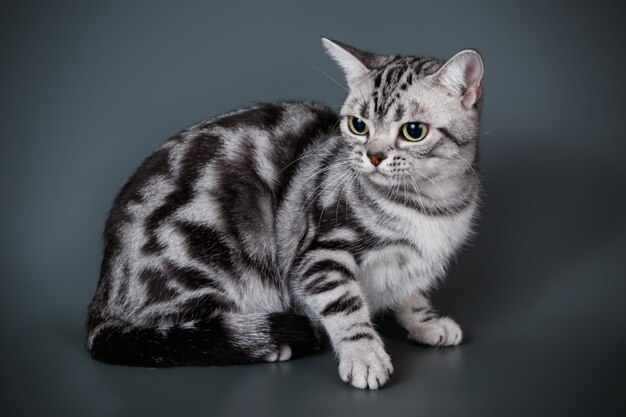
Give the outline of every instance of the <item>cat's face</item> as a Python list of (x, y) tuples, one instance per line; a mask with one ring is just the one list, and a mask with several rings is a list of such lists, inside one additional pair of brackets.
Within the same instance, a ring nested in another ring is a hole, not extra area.
[(381, 185), (413, 184), (443, 182), (463, 175), (474, 162), (479, 122), (481, 83), (483, 69), (481, 57), (475, 51), (463, 51), (445, 63), (437, 59), (407, 56), (380, 56), (357, 50), (348, 46), (325, 40), (325, 46), (345, 71), (349, 87), (348, 96), (341, 110), (341, 130), (352, 149), (351, 156), (353, 167), (373, 181)]

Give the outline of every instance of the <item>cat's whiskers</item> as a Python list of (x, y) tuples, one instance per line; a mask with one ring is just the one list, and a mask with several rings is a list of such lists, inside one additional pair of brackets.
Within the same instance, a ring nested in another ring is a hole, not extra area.
[(472, 172), (478, 183), (482, 193), (483, 191), (484, 193), (484, 189), (480, 180), (480, 179), (470, 163), (457, 151), (454, 151), (455, 154), (461, 159), (462, 159)]
[[(352, 173), (353, 172), (349, 171), (340, 176), (339, 179), (337, 186), (332, 190), (331, 194), (331, 198), (335, 193), (338, 188), (343, 184), (343, 182), (350, 178), (350, 177)], [(318, 230), (320, 229), (321, 223), (322, 218), (325, 210), (325, 205), (322, 205), (322, 209), (318, 220)], [(321, 194), (333, 184), (337, 182), (336, 178), (332, 183), (323, 190), (322, 190)]]
[[(324, 185), (325, 181), (322, 181), (319, 185), (312, 190), (310, 194), (304, 202), (303, 205), (304, 205), (303, 216), (310, 207), (316, 200), (317, 198), (325, 189), (322, 189), (320, 192), (316, 193), (317, 190)], [(352, 161), (347, 161), (345, 162), (340, 162), (321, 169), (307, 179), (308, 180), (314, 176), (322, 173), (336, 167), (349, 164), (352, 164)]]
[(397, 182), (393, 182), (387, 187), (388, 189), (385, 199), (391, 201), (395, 201), (396, 197), (396, 188), (398, 184)]
[[(403, 180), (402, 183), (404, 192), (404, 196), (405, 202), (407, 201), (409, 197), (407, 192), (406, 185), (406, 181)], [(403, 176), (405, 177), (410, 175), (411, 174), (405, 173), (403, 171)]]
[(289, 167), (295, 163), (301, 160), (313, 157), (324, 156), (330, 156), (334, 154), (330, 153), (317, 153), (315, 154), (306, 154), (298, 158), (287, 165), (278, 172), (278, 174), (280, 174)]
[[(346, 189), (346, 187), (350, 186), (351, 187), (355, 177), (358, 173), (356, 171), (352, 173), (352, 174), (345, 182), (344, 180), (343, 186), (340, 192), (338, 198), (337, 196), (335, 215), (335, 224), (338, 225), (338, 213), (339, 205), (341, 201), (341, 199)], [(347, 201), (346, 199), (346, 203), (347, 205)]]
[(422, 207), (425, 207), (420, 193), (419, 188), (412, 177), (410, 175), (409, 178), (415, 190), (415, 192)]
[[(400, 195), (400, 191), (401, 181), (398, 181), (396, 184), (395, 188), (395, 192), (394, 199), (397, 201), (401, 196)], [(401, 198), (400, 201), (401, 201), (405, 198)]]
[(414, 167), (412, 168), (421, 176), (433, 184), (438, 190), (442, 198), (444, 196), (444, 192), (443, 191), (436, 182), (424, 174)]
[[(346, 176), (350, 172), (348, 171), (335, 178), (331, 179), (330, 182), (327, 182), (327, 178), (323, 180), (319, 186), (312, 192), (313, 197), (308, 204), (305, 203), (305, 207), (302, 213), (306, 213), (316, 202), (323, 194), (328, 188), (335, 184)], [(324, 205), (322, 205), (322, 210), (320, 216), (320, 221), (325, 209)], [(322, 186), (325, 186), (318, 192), (314, 192)], [(318, 220), (318, 230), (320, 223)], [(306, 200), (308, 201), (311, 196)]]
[[(331, 169), (335, 166), (338, 166), (344, 163), (345, 162), (339, 162), (341, 163), (331, 164), (316, 171), (311, 175), (304, 180), (306, 182), (317, 175)], [(349, 163), (352, 161), (347, 161), (345, 163)]]

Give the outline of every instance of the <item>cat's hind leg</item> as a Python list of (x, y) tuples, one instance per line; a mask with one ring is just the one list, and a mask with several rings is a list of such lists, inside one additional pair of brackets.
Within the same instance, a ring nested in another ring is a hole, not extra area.
[(426, 295), (422, 292), (416, 292), (415, 294), (399, 306), (396, 310), (396, 316), (400, 324), (408, 333), (408, 338), (414, 342), (430, 346), (441, 347), (458, 345), (463, 340), (463, 333), (459, 325), (451, 318), (439, 315), (432, 307)]

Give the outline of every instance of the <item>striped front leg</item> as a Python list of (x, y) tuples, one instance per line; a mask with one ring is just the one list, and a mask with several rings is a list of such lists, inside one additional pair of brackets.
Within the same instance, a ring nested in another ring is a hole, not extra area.
[(396, 310), (396, 316), (399, 322), (408, 332), (408, 338), (413, 341), (422, 344), (439, 347), (448, 346), (456, 346), (462, 341), (462, 330), (456, 322), (448, 317), (443, 317), (437, 314), (431, 306), (429, 300), (423, 292), (416, 292), (415, 294), (399, 306)]
[(357, 266), (353, 256), (347, 251), (317, 249), (307, 253), (300, 264), (298, 278), (298, 291), (302, 301), (313, 315), (320, 320), (328, 334), (339, 361), (339, 372), (341, 379), (358, 388), (378, 389), (387, 382), (393, 370), (390, 359), (384, 348), (383, 342), (371, 324), (369, 311), (355, 276)]

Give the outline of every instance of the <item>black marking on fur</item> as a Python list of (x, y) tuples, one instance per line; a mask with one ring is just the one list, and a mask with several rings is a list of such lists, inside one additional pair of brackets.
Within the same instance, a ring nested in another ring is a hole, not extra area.
[(181, 310), (186, 319), (192, 319), (196, 317), (207, 317), (216, 313), (217, 312), (224, 312), (237, 310), (236, 309), (235, 305), (225, 297), (219, 294), (213, 293), (209, 293), (186, 300), (183, 304)]
[(395, 115), (394, 117), (394, 121), (399, 121), (403, 118), (405, 110), (404, 106), (401, 104), (399, 104), (396, 109)]
[[(117, 195), (115, 199), (107, 220), (104, 233), (104, 249), (97, 292), (90, 306), (90, 312), (101, 308), (109, 297), (112, 284), (110, 275), (112, 263), (120, 250), (120, 235), (122, 226), (130, 220), (126, 210), (127, 202), (141, 203), (140, 189), (152, 178), (158, 175), (169, 175), (169, 166), (168, 161), (169, 149), (165, 147), (158, 150), (148, 157), (133, 174)], [(178, 140), (180, 136), (174, 136), (169, 142)]]
[(171, 262), (166, 262), (165, 265), (169, 275), (173, 278), (187, 290), (194, 291), (206, 288), (212, 288), (223, 292), (223, 288), (218, 282), (214, 280), (206, 273), (193, 267), (185, 266), (179, 266)]
[(345, 284), (347, 281), (343, 279), (328, 280), (328, 275), (322, 275), (308, 283), (304, 290), (307, 294), (316, 295), (330, 291), (340, 286)]
[(423, 317), (422, 317), (417, 320), (421, 323), (425, 323), (433, 320), (439, 318), (439, 315), (435, 312), (431, 310), (429, 310), (425, 312)]
[(146, 269), (139, 273), (139, 279), (145, 286), (149, 304), (159, 302), (169, 301), (177, 295), (177, 291), (167, 286), (168, 281), (168, 277), (161, 271), (153, 269)]
[(327, 108), (314, 108), (310, 109), (315, 112), (315, 119), (304, 126), (299, 126), (298, 130), (289, 133), (277, 140), (281, 144), (276, 146), (276, 153), (275, 158), (277, 162), (277, 166), (280, 170), (278, 177), (278, 185), (275, 191), (276, 207), (281, 207), (288, 188), (291, 184), (293, 177), (303, 160), (292, 163), (301, 157), (306, 148), (317, 140), (321, 139), (334, 132), (337, 128), (339, 118), (334, 112)]
[(437, 131), (438, 129), (443, 135), (454, 143), (459, 147), (461, 147), (465, 144), (462, 142), (456, 137), (452, 134), (450, 132), (447, 128), (443, 127), (437, 127)]
[(413, 69), (416, 74), (420, 74), (421, 71), (423, 66), (427, 61), (425, 60), (420, 60), (420, 61), (416, 63), (415, 67)]
[(357, 245), (353, 242), (345, 240), (323, 240), (325, 241), (316, 240), (310, 245), (309, 250), (323, 249), (336, 250), (341, 250), (352, 251)]
[[(400, 94), (393, 94), (401, 79), (403, 74), (408, 70), (405, 62), (398, 62), (393, 66), (388, 66), (386, 69), (386, 74), (384, 82), (381, 86), (375, 93), (379, 93), (383, 100), (377, 108), (375, 108), (375, 113), (379, 115), (382, 119), (390, 111)], [(396, 61), (403, 61), (400, 56)]]
[(382, 80), (382, 76), (383, 72), (381, 71), (379, 71), (374, 80), (374, 87), (375, 89), (379, 88)]
[(360, 332), (362, 333), (357, 333), (351, 336), (342, 338), (341, 341), (344, 342), (353, 342), (365, 339), (368, 340), (374, 340), (374, 336), (370, 333)]
[(429, 58), (428, 62), (425, 63), (421, 70), (421, 71), (424, 76), (428, 76), (433, 74), (437, 72), (441, 67), (443, 65), (444, 61), (437, 59), (433, 58)]
[(292, 349), (294, 355), (313, 352), (321, 349), (321, 338), (317, 331), (308, 318), (304, 316), (290, 313), (273, 313), (268, 315), (268, 319), (270, 328), (270, 334), (274, 342), (277, 346), (288, 344)]
[(345, 276), (349, 278), (354, 278), (354, 276), (350, 270), (345, 266), (338, 262), (334, 260), (329, 259), (325, 259), (314, 263), (310, 266), (307, 269), (302, 275), (305, 277), (311, 276), (317, 273), (333, 271), (338, 272)]
[(378, 93), (379, 92), (375, 91), (372, 93), (372, 97), (374, 105), (374, 114), (378, 114), (379, 112), (379, 100)]
[(206, 363), (217, 363), (221, 364), (251, 362), (243, 352), (237, 351), (230, 339), (229, 332), (219, 317), (195, 323), (195, 329), (188, 329), (177, 326), (173, 326), (164, 331), (154, 328), (150, 328), (113, 323), (100, 330), (94, 339), (91, 354), (97, 360), (109, 363), (138, 366), (160, 367), (178, 365), (190, 365)]
[(187, 246), (187, 252), (189, 256), (209, 266), (217, 266), (226, 271), (230, 271), (232, 267), (231, 252), (225, 242), (225, 237), (216, 229), (212, 227), (200, 224), (181, 222), (177, 222), (178, 229), (185, 238)]
[(144, 253), (153, 254), (158, 252), (163, 249), (157, 240), (156, 231), (161, 224), (178, 209), (188, 203), (193, 198), (193, 186), (201, 170), (218, 151), (220, 148), (220, 139), (200, 131), (198, 136), (194, 137), (181, 162), (181, 170), (176, 181), (176, 189), (167, 196), (164, 203), (152, 212), (146, 219), (145, 224), (145, 228), (148, 235), (148, 241), (143, 247)]
[(341, 297), (327, 304), (321, 312), (322, 316), (327, 316), (341, 313), (350, 314), (358, 310), (363, 306), (363, 302), (359, 296), (351, 296), (347, 293), (344, 293)]

